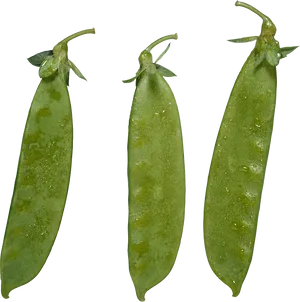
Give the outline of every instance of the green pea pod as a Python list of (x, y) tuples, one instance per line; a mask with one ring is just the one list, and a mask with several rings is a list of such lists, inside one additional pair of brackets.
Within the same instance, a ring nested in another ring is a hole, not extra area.
[[(139, 57), (140, 67), (136, 77), (136, 90), (134, 96), (129, 123), (128, 150), (129, 217), (128, 230), (128, 246), (129, 268), (138, 299), (144, 301), (146, 292), (164, 279), (172, 269), (178, 252), (183, 228), (185, 200), (185, 180), (183, 146), (180, 121), (178, 110), (174, 96), (163, 76), (175, 76), (172, 72), (152, 61), (151, 49), (159, 43), (169, 39), (177, 39), (177, 34), (164, 37), (156, 41), (143, 51)], [(159, 59), (164, 55), (165, 50)]]
[[(253, 251), (263, 184), (271, 138), (276, 98), (276, 66), (282, 58), (297, 47), (280, 49), (279, 44), (274, 38), (277, 29), (270, 19), (251, 6), (242, 2), (237, 1), (235, 6), (241, 6), (249, 9), (261, 17), (263, 21), (261, 33), (257, 40), (255, 47), (242, 68), (231, 93), (222, 121), (216, 142), (207, 183), (204, 212), (204, 236), (206, 252), (210, 266), (217, 277), (231, 288), (234, 296), (239, 294), (251, 262)], [(240, 39), (234, 39), (233, 42), (245, 42), (253, 40), (253, 36)]]
[(72, 115), (69, 95), (66, 82), (69, 64), (67, 56), (67, 44), (71, 39), (87, 33), (95, 33), (95, 29), (89, 29), (75, 34), (63, 40), (55, 46), (52, 53), (48, 51), (37, 54), (29, 59), (33, 65), (40, 66), (40, 75), (42, 79), (37, 89), (30, 108), (24, 132), (14, 190), (2, 248), (0, 267), (2, 283), (1, 288), (2, 296), (8, 299), (9, 292), (14, 289), (31, 281), (41, 270), (50, 252), (58, 231), (62, 217), (68, 190), (71, 168), (73, 137)]

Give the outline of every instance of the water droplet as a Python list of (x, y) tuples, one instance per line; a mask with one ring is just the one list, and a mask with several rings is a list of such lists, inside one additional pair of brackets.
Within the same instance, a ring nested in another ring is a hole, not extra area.
[(261, 121), (257, 118), (255, 118), (255, 126), (258, 128), (262, 127), (261, 126)]
[(243, 166), (242, 169), (242, 171), (247, 172), (248, 171), (248, 167), (247, 166)]

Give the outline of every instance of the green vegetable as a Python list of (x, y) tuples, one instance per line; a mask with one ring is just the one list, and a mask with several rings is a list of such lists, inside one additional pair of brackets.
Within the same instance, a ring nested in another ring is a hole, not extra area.
[[(210, 169), (206, 193), (204, 213), (204, 235), (206, 252), (209, 263), (216, 276), (231, 288), (235, 297), (239, 294), (252, 258), (261, 196), (272, 132), (276, 97), (276, 67), (281, 59), (297, 47), (280, 48), (278, 43), (274, 38), (277, 29), (270, 19), (251, 6), (242, 2), (237, 1), (235, 6), (241, 6), (249, 9), (262, 18), (263, 22), (260, 36), (256, 37), (256, 45), (244, 65), (236, 81), (232, 91), (225, 111), (216, 142)], [(236, 42), (246, 42), (254, 40), (254, 36), (229, 41)]]
[(169, 39), (177, 39), (177, 34), (166, 36), (157, 40), (144, 50), (139, 57), (140, 68), (135, 77), (125, 82), (136, 80), (136, 89), (131, 110), (129, 125), (128, 148), (128, 173), (129, 195), (128, 253), (130, 274), (135, 286), (137, 296), (140, 301), (144, 301), (146, 292), (164, 279), (170, 272), (174, 264), (180, 244), (184, 219), (185, 195), (185, 179), (182, 134), (178, 110), (174, 96), (163, 76), (175, 76), (172, 72), (156, 63), (168, 50), (169, 46), (153, 64), (152, 60), (151, 49), (158, 44)]
[(23, 137), (16, 180), (3, 243), (0, 266), (2, 283), (2, 296), (8, 299), (9, 292), (14, 289), (31, 281), (41, 270), (50, 252), (56, 237), (62, 217), (68, 190), (71, 168), (73, 136), (72, 115), (70, 101), (67, 87), (70, 67), (82, 78), (81, 74), (67, 58), (67, 44), (71, 39), (87, 33), (95, 33), (95, 29), (89, 29), (72, 35), (60, 42), (50, 51), (40, 53), (28, 59), (34, 66), (40, 66), (39, 73), (42, 79), (34, 96), (28, 116)]

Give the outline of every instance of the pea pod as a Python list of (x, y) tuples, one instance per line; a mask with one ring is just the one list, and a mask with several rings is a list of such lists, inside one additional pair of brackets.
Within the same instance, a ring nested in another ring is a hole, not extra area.
[(231, 288), (234, 296), (239, 294), (251, 262), (254, 246), (259, 210), (264, 179), (272, 132), (275, 106), (277, 81), (276, 76), (276, 67), (281, 59), (297, 47), (280, 48), (278, 43), (274, 38), (276, 27), (269, 18), (248, 4), (237, 1), (236, 6), (244, 7), (252, 11), (262, 18), (263, 22), (260, 36), (229, 40), (238, 43), (256, 40), (256, 44), (238, 76), (230, 96), (222, 121), (216, 142), (209, 173), (205, 199), (204, 216), (204, 236), (206, 252), (210, 266), (217, 277)]
[(168, 39), (177, 39), (177, 34), (166, 36), (157, 40), (144, 50), (139, 57), (140, 68), (135, 77), (123, 82), (129, 82), (136, 79), (136, 87), (129, 122), (128, 147), (128, 171), (129, 205), (128, 243), (129, 270), (135, 287), (137, 296), (140, 301), (144, 301), (146, 292), (164, 279), (170, 272), (174, 264), (180, 244), (184, 219), (185, 195), (185, 179), (182, 134), (178, 110), (174, 96), (169, 86), (163, 77), (176, 75), (156, 62), (168, 51), (169, 46), (153, 64), (151, 52), (152, 47)]
[(83, 77), (79, 70), (67, 58), (67, 43), (72, 39), (87, 33), (95, 33), (94, 29), (89, 29), (72, 35), (58, 43), (52, 50), (40, 53), (28, 59), (34, 66), (40, 66), (39, 73), (41, 80), (34, 97), (30, 108), (24, 132), (14, 189), (2, 249), (0, 267), (2, 284), (1, 289), (3, 298), (8, 298), (9, 292), (14, 289), (27, 283), (37, 276), (46, 261), (56, 237), (62, 217), (68, 190), (71, 168), (73, 138), (72, 115), (69, 95), (67, 87), (70, 67), (78, 76)]

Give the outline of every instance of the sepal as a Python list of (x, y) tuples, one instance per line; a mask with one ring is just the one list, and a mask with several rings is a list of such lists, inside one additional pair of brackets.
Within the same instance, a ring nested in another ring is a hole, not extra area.
[(71, 57), (69, 59), (69, 66), (71, 71), (75, 76), (78, 80), (84, 83), (88, 83), (89, 82), (89, 78), (88, 76), (78, 63)]
[(27, 59), (31, 64), (37, 67), (40, 67), (45, 59), (49, 56), (51, 56), (53, 55), (53, 51), (51, 50), (47, 51), (44, 51), (36, 54), (32, 56)]
[(52, 75), (58, 70), (59, 64), (59, 59), (56, 57), (52, 56), (48, 56), (43, 62), (40, 67), (39, 72), (40, 79), (41, 78), (46, 78)]
[(162, 76), (167, 77), (173, 77), (177, 75), (173, 73), (173, 72), (166, 68), (160, 65), (155, 63), (154, 65), (156, 66), (157, 73), (158, 71)]

